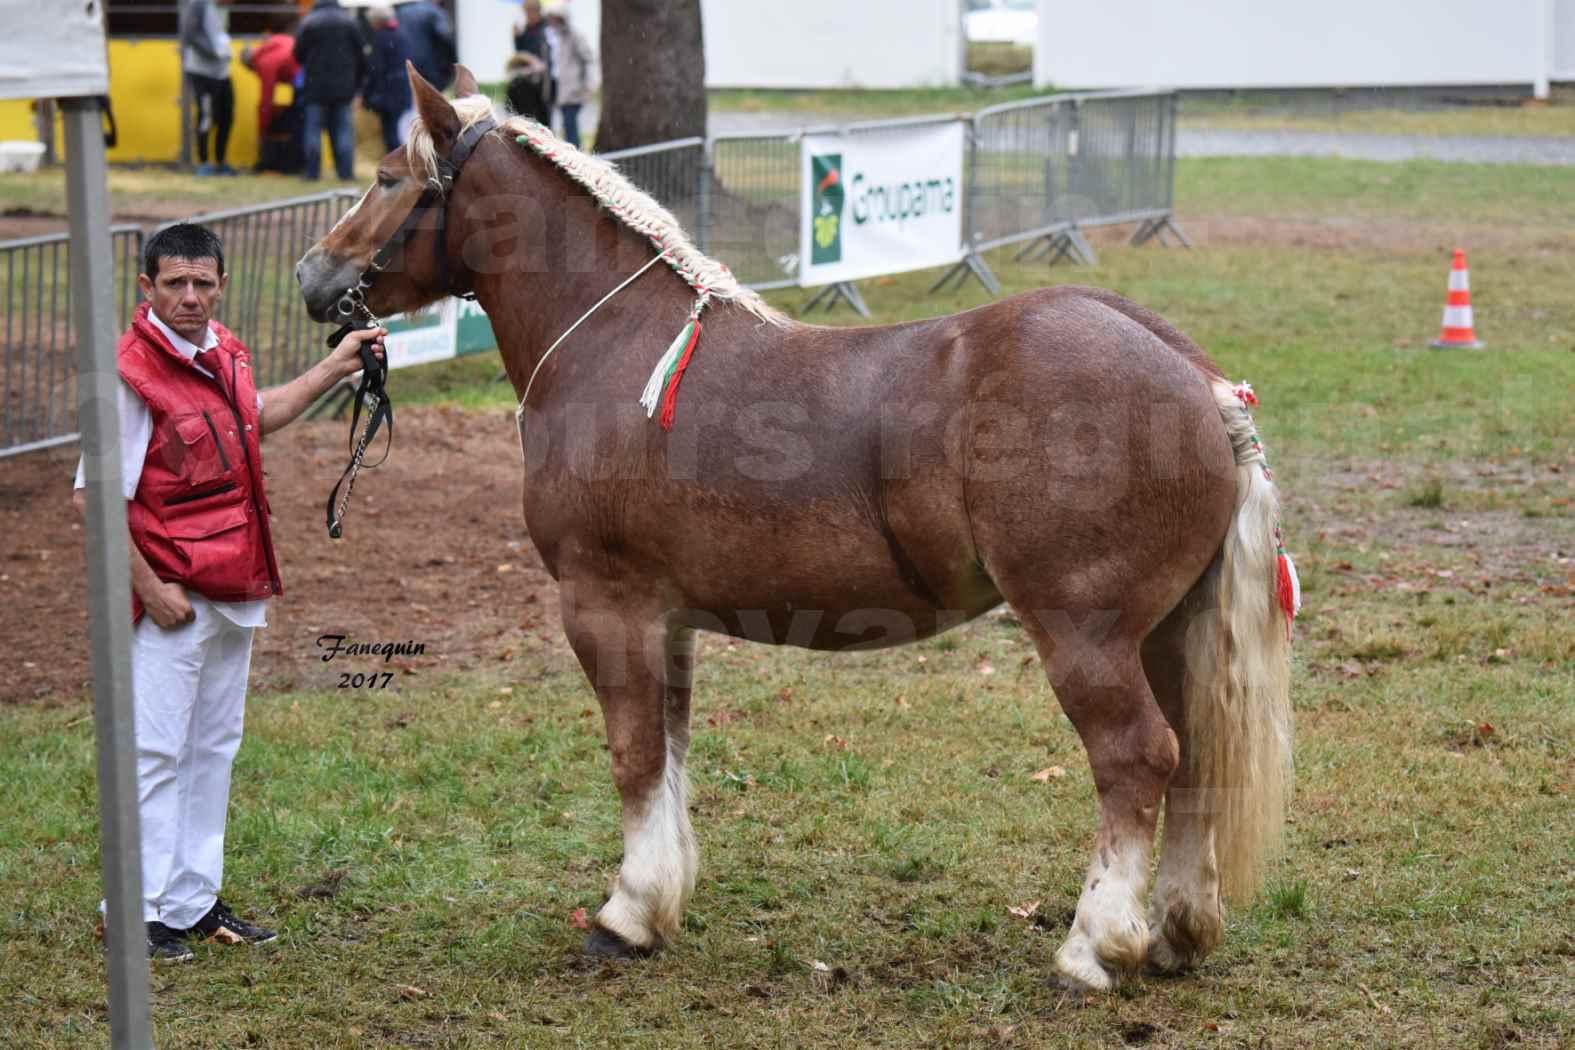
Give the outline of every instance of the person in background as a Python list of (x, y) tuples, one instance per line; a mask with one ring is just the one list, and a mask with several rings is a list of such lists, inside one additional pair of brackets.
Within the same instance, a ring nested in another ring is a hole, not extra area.
[(341, 8), (337, 0), (317, 0), (299, 27), (294, 52), (305, 79), (296, 98), (305, 105), (303, 156), (303, 174), (308, 181), (321, 177), (321, 136), (325, 129), (329, 135), (337, 176), (342, 180), (353, 179), (354, 139), (351, 105), (365, 78), (367, 64), (362, 33), (355, 20)]
[(276, 91), (281, 86), (292, 86), (300, 69), (294, 54), (295, 41), (291, 31), (296, 20), (289, 16), (276, 16), (269, 19), (268, 29), (256, 46), (244, 48), (241, 57), (242, 63), (258, 77), (260, 82), (260, 94), (258, 106), (258, 125), (259, 141), (267, 136), (276, 111)]
[(411, 62), (422, 76), (441, 91), (447, 89), (454, 79), (454, 65), (457, 60), (454, 26), (447, 14), (431, 0), (417, 0), (414, 2), (397, 4), (395, 11)]
[(556, 72), (554, 87), (555, 101), (561, 117), (562, 137), (576, 147), (580, 146), (579, 115), (582, 107), (595, 93), (597, 85), (596, 55), (584, 35), (572, 27), (568, 17), (568, 5), (560, 0), (547, 8), (546, 17)]
[[(195, 137), (199, 176), (238, 174), (226, 161), (227, 148), (234, 117), (234, 93), (229, 71), (231, 60), (231, 39), (226, 29), (227, 17), (218, 9), (229, 6), (231, 0), (188, 0), (180, 18), (179, 37), (182, 67), (195, 101)], [(210, 164), (208, 135), (213, 134), (212, 160)]]
[(524, 0), (524, 22), (516, 24), (515, 53), (530, 55), (537, 59), (545, 70), (543, 77), (543, 101), (549, 117), (538, 122), (550, 126), (550, 114), (554, 99), (554, 80), (556, 73), (553, 63), (552, 49), (539, 0)]
[(368, 10), (367, 17), (372, 34), (369, 52), (367, 78), (362, 91), (362, 105), (378, 114), (381, 121), (385, 151), (391, 152), (401, 145), (408, 122), (405, 118), (412, 108), (412, 97), (405, 65), (409, 51), (392, 8), (385, 6), (374, 6)]
[(512, 111), (546, 126), (550, 126), (551, 108), (547, 101), (547, 65), (531, 52), (517, 52), (508, 59), (506, 67), (510, 78), (507, 83), (505, 92), (508, 105)]
[[(192, 940), (233, 946), (275, 941), (276, 932), (236, 915), (221, 897), (225, 831), (233, 761), (240, 745), (254, 630), (265, 625), (270, 600), (281, 593), (263, 472), (262, 438), (290, 423), (326, 391), (361, 367), (360, 350), (368, 342), (381, 357), (384, 328), (350, 332), (335, 350), (286, 384), (259, 391), (244, 343), (211, 318), (227, 287), (222, 244), (206, 227), (180, 222), (157, 232), (147, 241), (139, 283), (143, 301), (117, 346), (122, 492), (108, 494), (126, 499), (133, 600), (130, 656), (143, 900), (149, 958), (162, 962), (190, 961)], [(80, 515), (87, 504), (83, 465), (79, 465), (73, 503)]]

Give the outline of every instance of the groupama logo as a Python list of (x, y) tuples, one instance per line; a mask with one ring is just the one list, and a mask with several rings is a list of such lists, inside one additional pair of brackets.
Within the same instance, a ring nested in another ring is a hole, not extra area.
[(811, 251), (811, 263), (817, 265), (840, 262), (842, 255), (842, 216), (845, 200), (842, 176), (842, 154), (812, 155), (811, 166), (814, 187), (812, 205), (813, 233)]

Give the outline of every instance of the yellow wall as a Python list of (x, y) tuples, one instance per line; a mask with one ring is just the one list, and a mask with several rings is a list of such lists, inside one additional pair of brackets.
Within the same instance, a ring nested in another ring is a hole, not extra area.
[[(118, 145), (107, 154), (110, 162), (177, 162), (180, 144), (179, 107), (181, 79), (178, 46), (173, 39), (121, 40), (109, 41), (111, 100), (119, 131)], [(236, 168), (254, 165), (258, 155), (256, 112), (260, 94), (258, 78), (241, 64), (238, 56), (248, 40), (234, 40), (231, 77), (235, 95), (235, 117), (226, 158)], [(0, 101), (0, 139), (36, 139), (36, 133), (28, 101)], [(288, 86), (278, 89), (278, 104), (287, 103), (292, 92)]]

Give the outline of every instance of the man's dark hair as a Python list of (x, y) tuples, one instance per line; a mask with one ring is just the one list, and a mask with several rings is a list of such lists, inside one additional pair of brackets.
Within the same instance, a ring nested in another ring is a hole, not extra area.
[(146, 242), (143, 258), (143, 272), (151, 280), (157, 277), (160, 260), (164, 258), (202, 259), (209, 258), (215, 259), (221, 277), (226, 273), (222, 245), (218, 237), (206, 227), (191, 223), (178, 223), (158, 231)]

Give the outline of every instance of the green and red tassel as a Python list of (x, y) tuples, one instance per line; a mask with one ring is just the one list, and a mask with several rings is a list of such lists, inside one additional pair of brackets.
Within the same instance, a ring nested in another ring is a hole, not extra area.
[(661, 406), (660, 424), (664, 430), (671, 430), (675, 418), (677, 392), (680, 380), (689, 363), (698, 340), (701, 327), (697, 315), (687, 323), (658, 362), (649, 379), (640, 400), (650, 419)]

